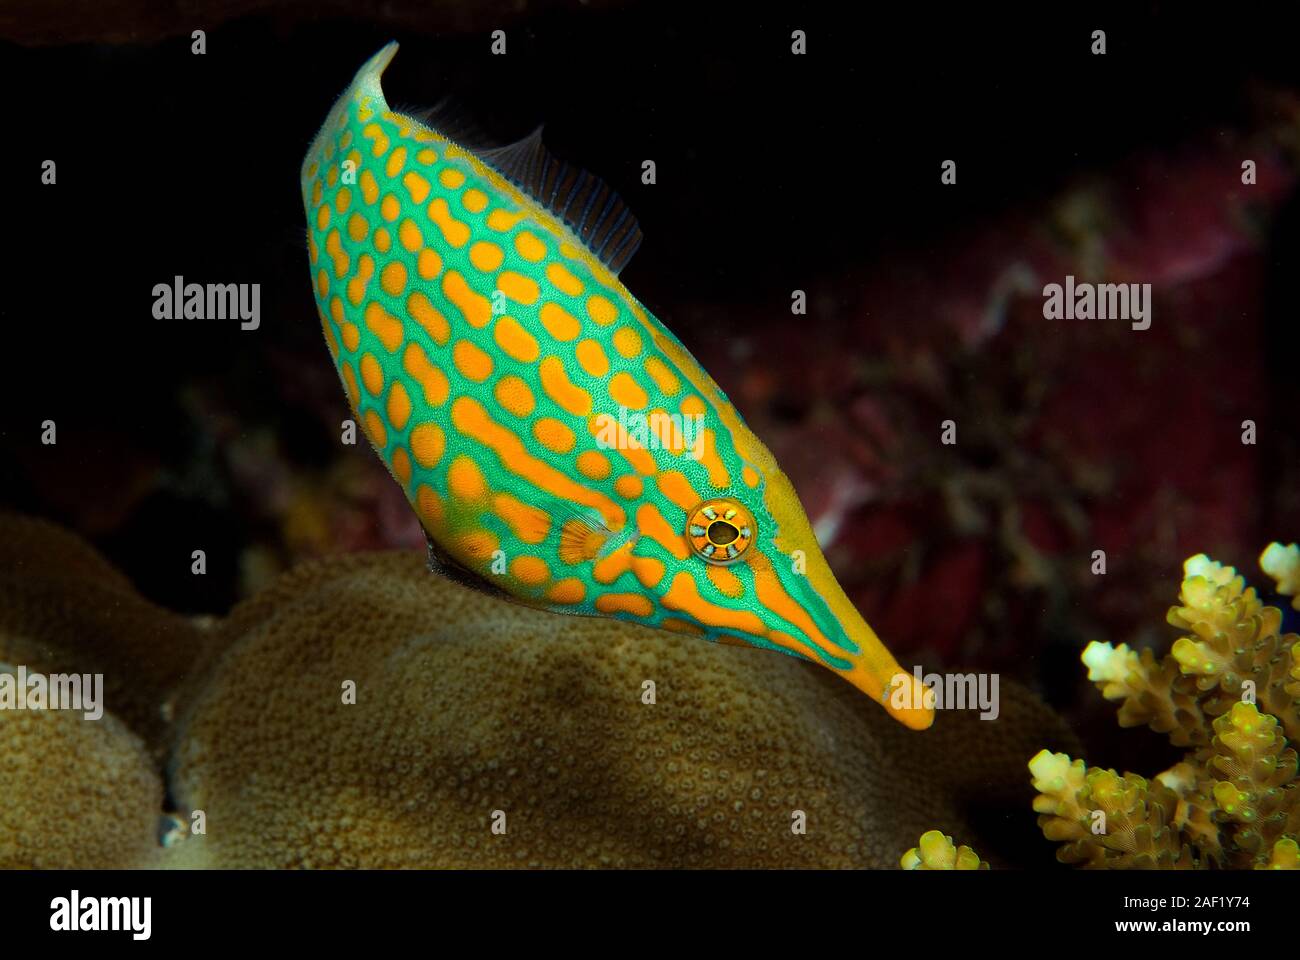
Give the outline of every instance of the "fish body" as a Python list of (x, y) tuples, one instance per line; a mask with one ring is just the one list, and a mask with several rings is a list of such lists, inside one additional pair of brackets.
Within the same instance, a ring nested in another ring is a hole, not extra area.
[(623, 285), (615, 274), (640, 239), (634, 222), (601, 184), (531, 157), (533, 183), (546, 183), (550, 208), (491, 162), (387, 105), (379, 78), (397, 49), (392, 43), (365, 64), (333, 108), (304, 160), (301, 179), (313, 282), (324, 335), (358, 423), (414, 508), (430, 540), (431, 562), (445, 572), (482, 581), (516, 601), (562, 613), (612, 617), (716, 641), (747, 644), (803, 657), (838, 672), (911, 728), (927, 728), (934, 718), (923, 687), (895, 661), (844, 594), (825, 561), (792, 485), (717, 385), (683, 345)]

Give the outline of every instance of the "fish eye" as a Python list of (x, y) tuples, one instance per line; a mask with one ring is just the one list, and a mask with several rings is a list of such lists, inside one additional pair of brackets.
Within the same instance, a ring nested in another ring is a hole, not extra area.
[(686, 539), (695, 553), (709, 563), (724, 565), (736, 562), (743, 558), (752, 545), (756, 529), (753, 517), (743, 505), (731, 499), (719, 498), (704, 501), (687, 515)]

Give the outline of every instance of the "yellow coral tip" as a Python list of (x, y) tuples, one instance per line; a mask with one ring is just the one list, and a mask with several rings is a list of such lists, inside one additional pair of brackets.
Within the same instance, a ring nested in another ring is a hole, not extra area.
[(900, 867), (909, 870), (973, 870), (988, 869), (988, 864), (980, 859), (973, 849), (967, 846), (956, 847), (952, 838), (937, 830), (931, 830), (921, 836), (918, 847), (907, 851), (900, 860)]
[(1283, 870), (1300, 870), (1300, 847), (1294, 839), (1284, 838), (1274, 844), (1270, 861), (1262, 865), (1262, 869)]

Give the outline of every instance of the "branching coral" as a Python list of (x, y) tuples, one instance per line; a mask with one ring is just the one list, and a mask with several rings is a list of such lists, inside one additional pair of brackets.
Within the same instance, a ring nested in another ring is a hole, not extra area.
[(1277, 592), (1292, 597), (1292, 607), (1300, 611), (1300, 546), (1294, 543), (1285, 546), (1276, 542), (1269, 545), (1260, 558), (1260, 564), (1265, 573), (1276, 581)]
[(980, 870), (989, 868), (988, 863), (980, 859), (973, 849), (965, 845), (959, 847), (955, 846), (952, 837), (944, 835), (941, 831), (931, 830), (921, 836), (918, 847), (911, 849), (901, 857), (900, 866), (908, 870)]
[[(1286, 744), (1300, 736), (1300, 636), (1280, 633), (1281, 610), (1263, 604), (1236, 570), (1199, 555), (1186, 560), (1179, 602), (1167, 614), (1167, 622), (1185, 632), (1163, 658), (1106, 643), (1090, 643), (1081, 658), (1105, 698), (1120, 701), (1120, 726), (1147, 725), (1189, 751), (1183, 761), (1149, 781), (1135, 774), (1089, 768), (1081, 761), (1043, 750), (1030, 761), (1040, 826), (1048, 840), (1064, 841), (1057, 858), (1065, 863), (1120, 869), (1209, 867), (1298, 869), (1296, 839), (1300, 834), (1300, 794), (1296, 751)], [(1274, 543), (1261, 555), (1261, 566), (1278, 581), (1279, 592), (1293, 596), (1300, 587), (1300, 551)]]
[(1071, 760), (1067, 755), (1042, 751), (1029, 762), (1035, 788), (1041, 794), (1033, 801), (1045, 836), (1052, 840), (1065, 841), (1057, 856), (1062, 862), (1093, 867), (1150, 869), (1155, 868), (1185, 868), (1192, 865), (1190, 852), (1171, 823), (1177, 807), (1177, 796), (1162, 783), (1153, 784), (1131, 772), (1121, 776), (1115, 770), (1088, 769), (1081, 760)]

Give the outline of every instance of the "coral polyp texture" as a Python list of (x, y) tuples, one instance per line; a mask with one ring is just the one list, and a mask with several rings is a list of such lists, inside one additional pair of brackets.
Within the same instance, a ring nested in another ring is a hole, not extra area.
[(207, 648), (210, 633), (194, 621), (158, 607), (140, 596), (126, 577), (75, 535), (47, 521), (0, 513), (0, 661), (48, 672), (102, 673), (105, 699), (113, 713), (127, 723), (157, 757), (164, 752), (169, 702)]
[[(0, 869), (122, 868), (148, 865), (157, 851), (156, 835), (163, 798), (162, 778), (141, 739), (111, 713), (89, 722), (79, 713), (51, 710), (0, 710), (0, 834)], [(14, 674), (14, 667), (0, 662), (0, 674)]]
[[(125, 577), (77, 538), (50, 525), (0, 515), (0, 557), (8, 544), (29, 544), (28, 561), (0, 567), (0, 668), (105, 671), (105, 715), (97, 722), (69, 712), (0, 710), (0, 867), (878, 867), (895, 866), (900, 851), (931, 826), (972, 841), (994, 866), (1026, 865), (1046, 853), (1028, 821), (1004, 829), (1005, 812), (1029, 803), (1023, 758), (1044, 741), (1068, 751), (1078, 744), (1061, 719), (1025, 688), (1004, 680), (995, 722), (970, 711), (942, 711), (925, 738), (887, 719), (850, 686), (813, 665), (600, 618), (563, 617), (492, 599), (428, 573), (418, 554), (385, 553), (342, 556), (300, 566), (205, 628), (141, 600)], [(139, 662), (139, 685), (125, 682), (130, 662)]]
[[(1167, 614), (1167, 622), (1184, 633), (1164, 656), (1093, 641), (1081, 655), (1089, 676), (1107, 699), (1120, 702), (1119, 720), (1121, 727), (1148, 726), (1187, 751), (1183, 761), (1152, 778), (1089, 767), (1081, 760), (1043, 750), (1030, 761), (1039, 824), (1047, 839), (1063, 842), (1056, 855), (1062, 862), (1096, 868), (1129, 869), (1173, 868), (1298, 869), (1297, 839), (1300, 835), (1300, 788), (1294, 744), (1300, 732), (1300, 635), (1281, 633), (1282, 610), (1264, 604), (1234, 568), (1217, 563), (1202, 554), (1187, 559), (1178, 602)], [(1278, 593), (1294, 597), (1300, 587), (1300, 551), (1273, 543), (1261, 554), (1260, 565), (1277, 583)]]
[[(204, 809), (209, 830), (172, 850), (179, 864), (230, 867), (894, 867), (904, 840), (935, 824), (967, 837), (998, 811), (1029, 801), (1019, 769), (1043, 732), (1072, 741), (1059, 719), (1023, 687), (1003, 685), (999, 720), (987, 723), (970, 711), (943, 712), (926, 738), (888, 721), (837, 678), (796, 660), (707, 644), (608, 619), (562, 617), (494, 600), (429, 574), (415, 555), (375, 554), (332, 559), (300, 567), (234, 611), (224, 628), (231, 642), (181, 722), (170, 787), (186, 811)], [(1029, 854), (1012, 831), (999, 831), (986, 852), (1003, 864)], [(356, 704), (344, 704), (342, 684), (356, 682)], [(792, 830), (797, 812), (806, 816), (806, 834)]]
[(159, 852), (157, 834), (164, 796), (162, 765), (168, 737), (169, 707), (210, 637), (204, 629), (141, 598), (123, 575), (78, 537), (48, 522), (0, 513), (0, 673), (3, 683), (15, 684), (21, 667), (27, 674), (102, 674), (102, 717), (86, 719), (83, 711), (25, 708), (0, 711), (0, 869), (124, 868), (150, 865)]

